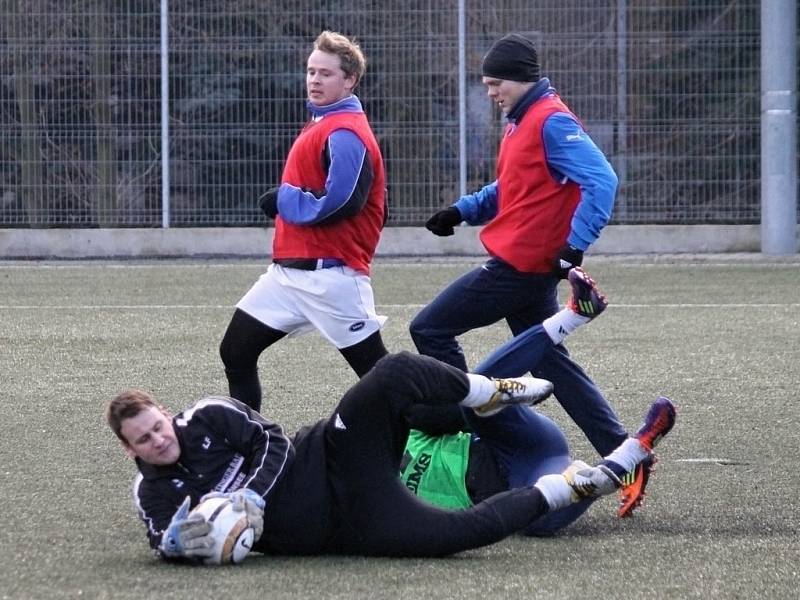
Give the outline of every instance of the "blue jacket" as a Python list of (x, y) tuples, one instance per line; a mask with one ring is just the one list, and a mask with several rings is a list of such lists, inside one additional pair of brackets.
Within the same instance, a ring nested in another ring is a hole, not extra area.
[[(543, 130), (544, 144), (547, 155), (547, 163), (555, 180), (571, 180), (580, 186), (581, 198), (572, 220), (571, 230), (566, 242), (581, 250), (585, 250), (598, 238), (601, 231), (610, 219), (615, 199), (618, 179), (607, 159), (575, 118), (567, 113), (555, 113), (546, 120)], [(477, 192), (463, 196), (454, 204), (461, 214), (463, 220), (472, 225), (478, 225), (488, 222), (497, 214), (497, 180)], [(536, 101), (555, 92), (547, 78), (541, 78), (517, 103), (506, 116), (513, 123), (519, 120)]]
[[(374, 176), (365, 145), (354, 132), (346, 129), (338, 129), (329, 136), (324, 155), (321, 159), (328, 165), (328, 173), (323, 194), (283, 183), (280, 187), (278, 198), (278, 211), (282, 219), (296, 225), (313, 225), (334, 217), (337, 213), (341, 215), (351, 215), (361, 209), (367, 200)], [(363, 112), (361, 103), (354, 94), (332, 104), (320, 107), (308, 102), (307, 105), (313, 119), (318, 119), (328, 114), (342, 112)]]

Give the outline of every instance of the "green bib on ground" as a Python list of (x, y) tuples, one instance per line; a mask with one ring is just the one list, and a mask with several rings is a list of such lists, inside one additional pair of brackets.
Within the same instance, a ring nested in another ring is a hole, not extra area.
[(460, 509), (471, 507), (472, 503), (466, 489), (465, 478), (469, 458), (470, 434), (466, 433), (433, 437), (416, 430), (411, 430), (405, 452), (412, 457), (401, 474), (401, 479), (407, 488), (422, 499), (443, 508)]

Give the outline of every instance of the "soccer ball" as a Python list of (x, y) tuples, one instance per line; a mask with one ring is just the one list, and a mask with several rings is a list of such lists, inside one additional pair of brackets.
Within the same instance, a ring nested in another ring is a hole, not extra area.
[(221, 497), (212, 497), (201, 502), (192, 512), (201, 514), (212, 526), (211, 534), (214, 540), (213, 551), (213, 556), (203, 560), (204, 564), (211, 565), (222, 565), (242, 562), (251, 549), (254, 541), (254, 529), (248, 525), (245, 511), (234, 511), (232, 502), (229, 498)]

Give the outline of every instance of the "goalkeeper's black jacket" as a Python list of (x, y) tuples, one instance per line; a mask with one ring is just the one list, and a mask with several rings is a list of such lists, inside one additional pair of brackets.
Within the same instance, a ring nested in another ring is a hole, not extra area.
[[(325, 494), (325, 460), (304, 460), (303, 481), (292, 485), (293, 477), (287, 477), (295, 463), (296, 447), (279, 426), (268, 421), (245, 405), (233, 399), (224, 397), (210, 397), (201, 400), (173, 418), (173, 424), (181, 449), (179, 463), (167, 466), (154, 466), (137, 459), (139, 474), (134, 481), (133, 494), (137, 510), (146, 527), (151, 547), (157, 549), (161, 542), (162, 535), (180, 504), (188, 495), (194, 508), (202, 496), (212, 491), (231, 492), (243, 487), (251, 488), (265, 498), (267, 513), (272, 513), (272, 531), (262, 536), (263, 542), (282, 551), (293, 550), (299, 542), (304, 549), (309, 541), (315, 547), (314, 538), (324, 537), (324, 533), (313, 526), (315, 519), (324, 530), (324, 517), (319, 514), (291, 514), (302, 505), (325, 503), (325, 498), (314, 498), (315, 493)], [(322, 452), (322, 442), (303, 444), (309, 430), (304, 428), (293, 438), (305, 455)], [(284, 531), (280, 523), (293, 524), (304, 523), (303, 532)], [(285, 537), (291, 547), (284, 550), (280, 541)], [(302, 494), (304, 502), (291, 501), (296, 494)]]

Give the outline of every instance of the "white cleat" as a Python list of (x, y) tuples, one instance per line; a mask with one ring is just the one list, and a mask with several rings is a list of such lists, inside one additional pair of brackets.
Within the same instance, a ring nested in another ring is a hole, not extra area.
[(551, 395), (553, 391), (553, 384), (547, 380), (531, 377), (520, 377), (516, 378), (493, 379), (496, 390), (487, 403), (474, 409), (479, 416), (490, 416), (497, 413), (507, 406), (519, 404), (530, 405), (535, 405), (541, 402)]
[(621, 486), (621, 481), (608, 467), (601, 465), (593, 467), (582, 461), (575, 460), (562, 474), (572, 489), (572, 501), (576, 502), (588, 498), (596, 498), (613, 493)]

